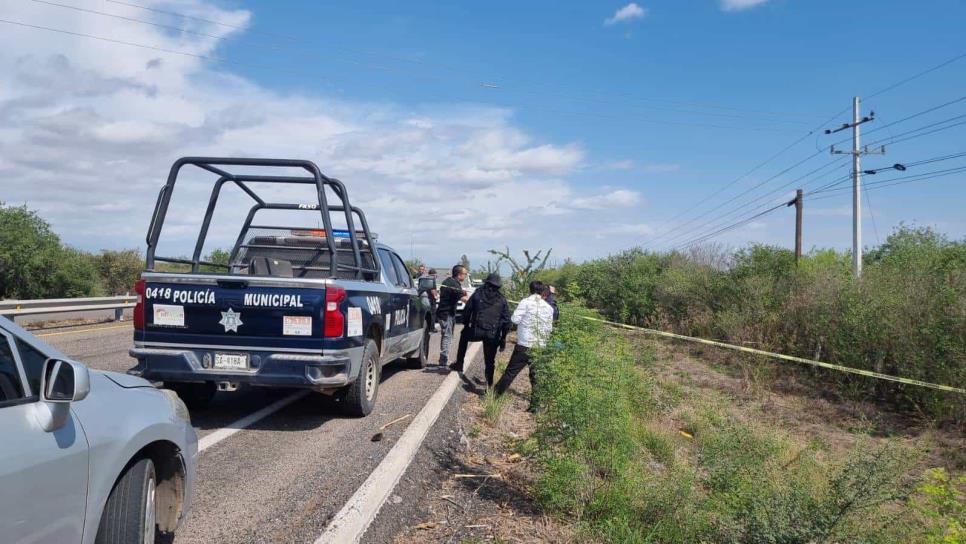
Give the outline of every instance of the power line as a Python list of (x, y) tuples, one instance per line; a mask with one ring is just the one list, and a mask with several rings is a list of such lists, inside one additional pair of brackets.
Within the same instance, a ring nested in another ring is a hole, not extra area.
[[(754, 212), (774, 203), (774, 200), (770, 200), (753, 207), (749, 207), (759, 201), (775, 196), (780, 193), (790, 186), (794, 185), (819, 171), (824, 169), (831, 165), (838, 163), (840, 168), (844, 166), (845, 159), (841, 158), (833, 161), (785, 184), (784, 185), (758, 197), (748, 203), (737, 206), (725, 213), (704, 223), (699, 227), (688, 232), (687, 235), (696, 237), (694, 239), (701, 238), (707, 234), (698, 232), (706, 227), (712, 230), (720, 228), (723, 224), (733, 219), (733, 217), (746, 212)], [(681, 238), (684, 234), (665, 241), (666, 246)], [(691, 243), (691, 240), (683, 243), (686, 245)], [(783, 202), (785, 202), (786, 197), (782, 195)]]
[[(963, 157), (966, 157), (966, 152), (959, 152), (951, 154), (943, 155), (902, 164), (906, 168), (950, 160)], [(825, 185), (807, 193), (805, 196), (846, 189), (837, 186), (848, 179), (844, 179)], [(879, 181), (868, 182), (864, 185), (876, 185)], [(912, 174), (905, 177), (923, 175), (925, 174)]]
[[(873, 132), (908, 121), (929, 113), (966, 100), (966, 96), (963, 96), (926, 109), (892, 122), (888, 124), (867, 132)], [(740, 206), (718, 218), (706, 222), (699, 226), (666, 240), (662, 243), (669, 243), (681, 238), (681, 237), (689, 235), (717, 221), (720, 223), (720, 219), (734, 214), (735, 211), (740, 211)], [(768, 182), (785, 172), (783, 171), (746, 191), (732, 198), (731, 201), (732, 201), (754, 190)], [(957, 125), (950, 125), (935, 130), (906, 138), (907, 139), (924, 136), (933, 132), (936, 132), (950, 128)], [(822, 188), (826, 188), (829, 186), (841, 184), (844, 181), (850, 179), (848, 177), (839, 180), (835, 180)], [(948, 123), (948, 121), (958, 119), (963, 116), (959, 116), (926, 126), (934, 126), (939, 124)], [(707, 213), (713, 212), (721, 207), (720, 204), (719, 206), (708, 211)], [(697, 219), (696, 217), (690, 221), (680, 226), (683, 227)], [(915, 132), (927, 127), (921, 127), (908, 132)], [(850, 139), (846, 139), (836, 143), (842, 143), (847, 141)], [(664, 237), (666, 233), (662, 233), (658, 238)], [(805, 161), (816, 155), (814, 154), (811, 156), (806, 158)], [(752, 202), (753, 203), (762, 199), (760, 197)], [(804, 161), (801, 161), (791, 168), (793, 168)], [(815, 154), (818, 154), (822, 152), (820, 151)]]
[[(925, 173), (914, 176), (907, 176), (874, 182), (867, 185), (867, 190), (876, 190), (894, 186), (920, 182), (935, 179), (942, 178), (966, 172), (966, 166), (963, 166), (929, 173)], [(818, 201), (838, 197), (840, 194), (822, 194), (821, 196), (814, 197), (810, 197), (808, 201)]]
[[(699, 203), (685, 211), (684, 216), (689, 215), (706, 202), (729, 188), (803, 140), (815, 133), (819, 128), (815, 128), (806, 135), (784, 148), (776, 154), (726, 185), (700, 201)], [(925, 70), (891, 84), (869, 95), (870, 98), (882, 95), (900, 86), (940, 69), (966, 57), (966, 53), (963, 53)], [(874, 130), (880, 130), (961, 101), (961, 98), (918, 113), (903, 119), (891, 123)], [(678, 222), (675, 226), (658, 234), (648, 242), (655, 243), (674, 229), (686, 226), (697, 220), (697, 216), (682, 224)], [(850, 108), (845, 108), (832, 116), (826, 121), (818, 126), (821, 127), (848, 110)], [(846, 139), (836, 143), (843, 143), (849, 140)]]
[(788, 206), (788, 202), (784, 202), (775, 206), (734, 223), (725, 227), (681, 245), (674, 248), (680, 250), (706, 241), (726, 232), (730, 231), (745, 225), (763, 216), (771, 213), (777, 210)]
[[(710, 214), (718, 210), (732, 202), (753, 191), (810, 160), (824, 153), (824, 151), (818, 151), (755, 185), (729, 199), (722, 202), (705, 213)], [(714, 218), (695, 227), (685, 230), (680, 231), (670, 238), (666, 238), (660, 243), (666, 245), (702, 229), (718, 219)], [(794, 183), (841, 160), (835, 159), (806, 174), (797, 178), (789, 183)], [(701, 216), (696, 216), (693, 220), (679, 226), (683, 227), (687, 224), (696, 220)], [(657, 240), (651, 240), (651, 244), (657, 243)], [(752, 202), (756, 202), (764, 197), (760, 197)], [(741, 205), (737, 209), (744, 207), (746, 205)], [(726, 212), (726, 215), (732, 212)], [(674, 231), (667, 231), (670, 233)]]
[(964, 58), (966, 58), (966, 53), (962, 53), (951, 58), (941, 63), (909, 77), (903, 79), (869, 95), (866, 96), (866, 99), (871, 99), (894, 89), (909, 82), (940, 69)]

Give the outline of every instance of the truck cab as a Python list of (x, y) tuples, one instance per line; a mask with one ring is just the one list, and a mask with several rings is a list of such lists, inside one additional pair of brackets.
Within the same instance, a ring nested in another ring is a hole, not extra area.
[[(176, 162), (160, 195), (146, 240), (148, 245), (146, 268), (135, 288), (138, 298), (134, 314), (134, 346), (129, 353), (139, 362), (131, 372), (175, 390), (192, 407), (209, 403), (216, 391), (235, 391), (239, 385), (309, 389), (336, 396), (349, 414), (362, 416), (370, 413), (376, 401), (382, 365), (403, 357), (413, 367), (425, 366), (432, 323), (401, 258), (392, 248), (375, 240), (362, 211), (350, 205), (345, 187), (337, 180), (324, 176), (312, 162), (264, 159), (185, 158)], [(173, 190), (180, 170), (191, 165), (218, 175), (191, 259), (159, 256), (155, 251)], [(222, 189), (228, 183), (240, 188), (254, 200), (226, 262), (206, 262), (199, 257)], [(318, 202), (284, 203), (270, 202), (256, 191), (261, 185), (288, 183), (313, 185)], [(230, 173), (229, 166), (302, 168), (309, 175), (299, 176)], [(265, 223), (260, 217), (268, 211), (310, 216), (310, 220)], [(320, 228), (306, 228), (314, 220)], [(338, 213), (341, 225), (332, 219)]]

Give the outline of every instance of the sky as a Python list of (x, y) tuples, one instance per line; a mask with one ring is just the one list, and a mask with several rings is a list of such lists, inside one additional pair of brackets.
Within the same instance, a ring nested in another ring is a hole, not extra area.
[[(554, 260), (585, 260), (637, 246), (660, 251), (713, 243), (729, 249), (756, 242), (792, 247), (795, 210), (778, 206), (805, 189), (804, 246), (846, 249), (851, 243), (851, 193), (846, 182), (816, 195), (808, 192), (847, 179), (849, 158), (828, 153), (829, 145), (850, 146), (849, 133), (823, 134), (850, 120), (852, 96), (863, 97), (864, 143), (886, 144), (885, 155), (863, 156), (862, 170), (909, 164), (906, 171), (885, 170), (863, 178), (872, 184), (863, 199), (864, 246), (878, 245), (899, 224), (931, 226), (957, 239), (966, 236), (964, 175), (966, 138), (966, 66), (966, 1), (713, 0), (617, 2), (329, 2), (194, 0), (1, 0), (0, 5), (0, 201), (37, 210), (69, 244), (86, 250), (143, 248), (153, 204), (173, 160), (186, 155), (243, 156), (308, 159), (346, 184), (352, 204), (365, 209), (371, 228), (404, 256), (446, 266), (465, 253), (476, 266), (491, 258), (490, 248), (553, 249)], [(189, 175), (177, 188), (160, 244), (169, 253), (190, 253), (213, 179)], [(230, 246), (247, 203), (229, 197), (205, 248)]]

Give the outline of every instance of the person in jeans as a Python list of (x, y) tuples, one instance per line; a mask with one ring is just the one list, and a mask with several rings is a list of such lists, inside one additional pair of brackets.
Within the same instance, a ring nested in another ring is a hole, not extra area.
[(443, 281), (439, 289), (439, 305), (437, 311), (437, 318), (441, 326), (440, 351), (439, 365), (444, 366), (448, 365), (448, 356), (453, 334), (458, 303), (462, 301), (466, 301), (468, 297), (461, 286), (467, 275), (467, 269), (461, 265), (457, 265), (452, 268), (452, 276)]
[(491, 273), (485, 280), (483, 285), (472, 294), (463, 311), (463, 321), (464, 325), (460, 338), (457, 359), (449, 368), (454, 371), (464, 372), (464, 360), (469, 342), (483, 341), (486, 384), (488, 388), (493, 386), (494, 378), (496, 352), (504, 349), (506, 336), (510, 327), (510, 318), (509, 305), (501, 290), (502, 282), (498, 273)]
[[(533, 348), (545, 346), (552, 330), (554, 313), (553, 309), (546, 301), (550, 294), (549, 287), (540, 281), (532, 281), (529, 286), (530, 296), (520, 302), (511, 317), (511, 321), (517, 325), (517, 341), (504, 374), (496, 385), (495, 392), (498, 396), (505, 393), (521, 370), (526, 366), (530, 365), (530, 358), (529, 351)], [(533, 392), (536, 386), (534, 369), (530, 366), (529, 373), (531, 388), (531, 395), (529, 411), (535, 411)]]

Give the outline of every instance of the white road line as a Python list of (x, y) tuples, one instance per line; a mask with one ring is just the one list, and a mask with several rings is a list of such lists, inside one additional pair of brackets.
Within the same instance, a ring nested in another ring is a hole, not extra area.
[(278, 411), (288, 405), (306, 396), (311, 391), (302, 391), (281, 399), (250, 414), (218, 430), (207, 435), (199, 440), (198, 448), (199, 454), (236, 433), (264, 418)]
[[(335, 516), (321, 536), (316, 540), (315, 544), (329, 544), (358, 543), (388, 498), (411, 463), (426, 436), (461, 381), (458, 374), (450, 373), (381, 462)], [(467, 354), (469, 362), (466, 367), (467, 372), (480, 349), (481, 344), (474, 343)]]

